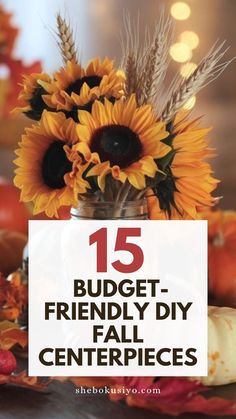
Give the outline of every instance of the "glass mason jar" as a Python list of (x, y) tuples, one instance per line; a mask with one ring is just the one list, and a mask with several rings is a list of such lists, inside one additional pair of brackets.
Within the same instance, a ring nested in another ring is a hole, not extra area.
[(78, 202), (78, 208), (71, 208), (71, 220), (82, 220), (84, 219), (89, 220), (118, 220), (122, 219), (127, 220), (147, 220), (148, 216), (147, 203), (145, 197), (144, 199), (131, 201), (114, 202), (100, 201), (82, 200)]

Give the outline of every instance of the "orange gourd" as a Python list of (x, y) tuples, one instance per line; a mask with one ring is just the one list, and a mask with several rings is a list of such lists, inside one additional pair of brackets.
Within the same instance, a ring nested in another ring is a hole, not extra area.
[(27, 242), (27, 237), (21, 233), (17, 232), (14, 232), (6, 230), (0, 230), (0, 272), (7, 275), (14, 271), (21, 266), (23, 253), (23, 250)]
[(210, 293), (215, 299), (215, 301), (221, 305), (228, 305), (236, 308), (236, 212), (218, 210), (205, 213), (201, 218), (208, 220), (208, 259), (209, 281), (209, 289)]

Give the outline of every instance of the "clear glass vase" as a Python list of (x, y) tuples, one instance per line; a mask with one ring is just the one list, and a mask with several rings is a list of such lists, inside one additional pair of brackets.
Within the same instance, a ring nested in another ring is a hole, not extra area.
[(127, 220), (147, 220), (148, 216), (147, 203), (145, 199), (131, 201), (113, 202), (90, 200), (78, 201), (78, 208), (71, 208), (71, 220), (82, 220), (84, 219), (89, 220), (95, 219), (96, 220), (118, 220), (122, 219)]

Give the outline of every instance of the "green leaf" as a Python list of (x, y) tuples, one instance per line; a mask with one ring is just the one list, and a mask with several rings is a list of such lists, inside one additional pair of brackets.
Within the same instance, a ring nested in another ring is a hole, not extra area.
[(176, 153), (176, 152), (173, 148), (167, 155), (159, 159), (156, 159), (155, 161), (159, 169), (165, 171), (166, 168), (171, 165), (171, 164)]

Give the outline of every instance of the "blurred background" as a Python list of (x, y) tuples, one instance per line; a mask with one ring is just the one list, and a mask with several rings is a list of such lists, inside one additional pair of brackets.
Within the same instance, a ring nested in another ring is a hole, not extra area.
[[(42, 62), (42, 68), (49, 72), (56, 70), (61, 63), (55, 39), (55, 18), (58, 11), (68, 18), (74, 28), (83, 63), (96, 55), (114, 57), (118, 65), (120, 58), (120, 35), (123, 26), (122, 22), (124, 9), (128, 10), (133, 18), (139, 11), (142, 30), (146, 25), (153, 26), (163, 4), (167, 12), (171, 13), (175, 21), (176, 34), (170, 52), (170, 65), (172, 74), (181, 71), (182, 76), (199, 62), (216, 40), (226, 40), (227, 44), (231, 46), (226, 58), (236, 56), (236, 27), (235, 23), (236, 7), (236, 0), (189, 0), (178, 2), (171, 0), (72, 0), (68, 1), (56, 0), (35, 0), (31, 3), (27, 0), (1, 0), (0, 4), (8, 12), (12, 13), (12, 22), (19, 30), (13, 52), (15, 59), (22, 60), (25, 66), (30, 66), (37, 61)], [(221, 204), (222, 208), (236, 209), (236, 170), (235, 166), (236, 148), (236, 85), (235, 81), (236, 61), (234, 61), (219, 79), (211, 84), (196, 97), (193, 97), (187, 105), (193, 109), (193, 114), (204, 115), (203, 126), (214, 126), (210, 136), (211, 144), (217, 148), (217, 157), (214, 162), (215, 175), (222, 181), (216, 193), (223, 196)], [(25, 124), (31, 125), (31, 121), (23, 117), (16, 119), (2, 112), (0, 123), (0, 175), (12, 180), (13, 174), (13, 167), (14, 149)], [(0, 64), (1, 99), (6, 89), (5, 81), (9, 76), (9, 71), (5, 64)], [(13, 97), (17, 92), (17, 88), (7, 86)]]

